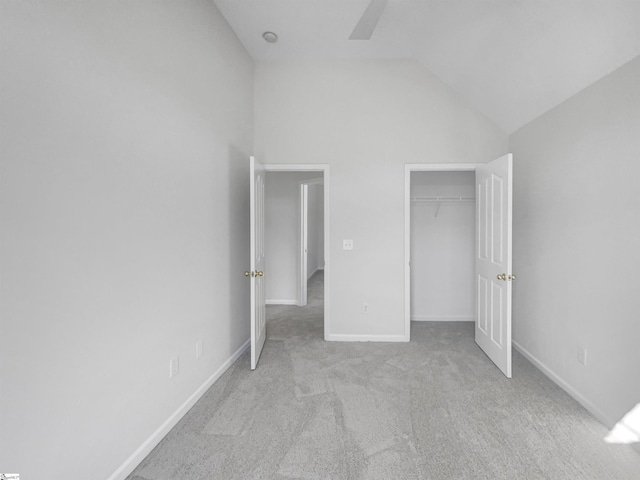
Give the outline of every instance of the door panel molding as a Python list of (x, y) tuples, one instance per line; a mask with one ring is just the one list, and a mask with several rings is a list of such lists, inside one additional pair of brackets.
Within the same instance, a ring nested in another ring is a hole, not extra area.
[(509, 154), (476, 168), (477, 209), (476, 214), (476, 225), (479, 246), (476, 258), (476, 278), (486, 283), (486, 287), (478, 288), (475, 340), (478, 345), (505, 375), (510, 379), (512, 374), (512, 343), (511, 310), (512, 282), (510, 278), (512, 271), (512, 155)]
[(251, 331), (251, 370), (255, 370), (266, 339), (266, 316), (264, 272), (265, 268), (264, 241), (264, 230), (265, 171), (261, 164), (252, 156), (250, 161), (250, 271), (244, 274), (250, 279), (250, 291), (251, 313), (250, 327)]

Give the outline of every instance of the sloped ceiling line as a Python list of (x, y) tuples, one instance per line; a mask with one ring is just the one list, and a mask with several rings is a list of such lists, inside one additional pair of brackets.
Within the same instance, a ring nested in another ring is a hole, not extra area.
[[(640, 54), (640, 0), (388, 0), (370, 39), (350, 41), (349, 36), (372, 0), (213, 0), (255, 60), (373, 59), (414, 58), (449, 85), (507, 133), (511, 133)], [(266, 44), (261, 34), (269, 29), (279, 35), (278, 44)]]

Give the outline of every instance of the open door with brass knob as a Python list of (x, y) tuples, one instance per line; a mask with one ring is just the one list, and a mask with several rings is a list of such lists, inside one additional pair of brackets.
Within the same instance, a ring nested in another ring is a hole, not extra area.
[(516, 277), (511, 272), (512, 266), (512, 155), (508, 154), (476, 169), (476, 297), (476, 316), (475, 341), (480, 347), (509, 379), (512, 375), (511, 367), (512, 355), (511, 308), (512, 282)]
[(245, 272), (245, 276), (250, 277), (251, 287), (250, 299), (251, 303), (251, 369), (254, 370), (257, 366), (260, 355), (266, 339), (266, 316), (264, 274), (265, 253), (264, 242), (264, 201), (265, 171), (263, 166), (256, 161), (254, 157), (250, 157), (250, 270)]

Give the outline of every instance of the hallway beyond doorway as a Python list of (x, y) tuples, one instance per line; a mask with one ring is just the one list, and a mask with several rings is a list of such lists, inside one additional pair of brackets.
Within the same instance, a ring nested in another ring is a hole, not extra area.
[(289, 338), (298, 331), (304, 331), (305, 338), (324, 339), (324, 270), (319, 270), (308, 280), (307, 305), (303, 307), (283, 305), (267, 305), (267, 338), (275, 340), (279, 338)]

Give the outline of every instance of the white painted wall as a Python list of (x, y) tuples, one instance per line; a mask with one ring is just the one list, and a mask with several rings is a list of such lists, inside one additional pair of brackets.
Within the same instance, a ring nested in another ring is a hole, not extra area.
[[(0, 337), (0, 464), (2, 471), (19, 472), (24, 479), (64, 478), (82, 480), (107, 478), (248, 340), (248, 283), (242, 274), (248, 261), (248, 156), (253, 150), (253, 63), (211, 1), (57, 2), (31, 0), (27, 2), (0, 2), (1, 61), (0, 66), (0, 205), (1, 330)], [(180, 355), (180, 375), (169, 380), (169, 359)], [(195, 361), (195, 343), (202, 338), (205, 356)]]
[[(328, 193), (331, 211), (331, 238), (330, 323), (325, 335), (330, 340), (405, 340), (404, 318), (404, 164), (421, 162), (442, 163), (452, 162), (475, 163), (487, 162), (507, 152), (508, 136), (418, 63), (406, 60), (372, 60), (368, 61), (338, 61), (257, 63), (255, 85), (256, 155), (270, 163), (330, 163), (331, 189)], [(353, 239), (355, 248), (351, 251), (342, 251), (342, 239)], [(369, 314), (361, 314), (363, 302), (369, 303)]]
[[(475, 315), (475, 202), (444, 202), (440, 207), (435, 203), (413, 201), (411, 207), (411, 319), (431, 321), (474, 321)], [(412, 172), (411, 177), (411, 197), (458, 196), (475, 198), (475, 172)]]
[[(627, 64), (513, 134), (510, 142), (514, 155), (514, 270), (518, 277), (514, 285), (514, 340), (544, 369), (570, 390), (606, 424), (612, 425), (640, 400), (640, 347), (640, 219), (640, 61), (640, 57)], [(587, 347), (587, 367), (577, 362), (577, 347)]]
[[(298, 285), (300, 218), (299, 191), (301, 181), (318, 178), (318, 172), (267, 172), (265, 178), (265, 265), (266, 299), (269, 304), (293, 304), (297, 303)], [(312, 232), (309, 236), (311, 241), (317, 245), (317, 241), (311, 236), (316, 233)], [(308, 223), (312, 224), (318, 219), (310, 218)], [(311, 254), (317, 258), (317, 251)], [(314, 209), (313, 202), (310, 210)]]

